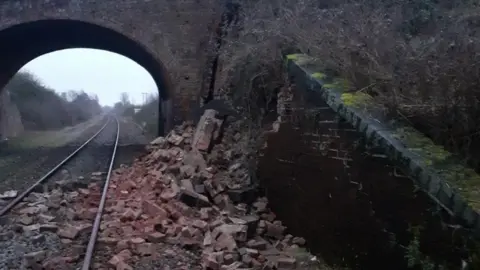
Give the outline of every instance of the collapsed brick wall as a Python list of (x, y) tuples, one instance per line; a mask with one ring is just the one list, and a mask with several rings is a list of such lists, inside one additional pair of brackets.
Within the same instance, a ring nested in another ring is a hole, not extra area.
[[(410, 226), (420, 225), (424, 228), (422, 232), (424, 253), (437, 261), (447, 260), (455, 265), (460, 262), (458, 254), (452, 254), (451, 230), (443, 230), (440, 224), (450, 219), (443, 213), (433, 217), (429, 209), (437, 208), (427, 195), (415, 189), (412, 181), (403, 175), (383, 154), (383, 149), (372, 149), (363, 136), (344, 120), (340, 118), (323, 100), (318, 89), (308, 91), (304, 82), (294, 80), (295, 87), (282, 89), (278, 97), (278, 111), (280, 116), (266, 140), (266, 146), (259, 161), (258, 176), (265, 189), (272, 207), (293, 233), (305, 237), (314, 253), (319, 253), (327, 262), (337, 264), (346, 264), (355, 269), (368, 269), (382, 267), (393, 269), (406, 269), (405, 251), (399, 244), (407, 246), (413, 237), (409, 232)], [(397, 245), (390, 245), (392, 234), (397, 240)], [(429, 239), (445, 239), (441, 241), (429, 241)]]

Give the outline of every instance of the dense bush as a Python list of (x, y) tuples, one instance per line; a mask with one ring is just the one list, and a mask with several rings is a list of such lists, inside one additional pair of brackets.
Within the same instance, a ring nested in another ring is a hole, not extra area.
[(129, 98), (127, 93), (122, 93), (119, 102), (115, 103), (111, 111), (115, 114), (126, 118), (132, 120), (140, 126), (141, 126), (145, 133), (151, 137), (156, 137), (158, 134), (158, 119), (159, 99), (158, 94), (152, 94), (145, 100), (144, 104), (140, 105), (135, 105), (130, 102)]
[[(304, 52), (318, 58), (324, 67), (335, 71), (350, 82), (351, 91), (362, 90), (374, 94), (381, 103), (386, 104), (387, 113), (414, 124), (438, 142), (466, 156), (479, 155), (470, 150), (480, 145), (480, 131), (478, 109), (479, 97), (479, 56), (480, 20), (477, 0), (304, 0), (238, 1), (240, 5), (239, 24), (232, 27), (220, 51), (220, 60), (215, 87), (218, 92), (228, 92), (231, 96), (247, 105), (248, 109), (256, 110), (270, 102), (278, 89), (285, 84), (282, 72), (282, 58), (286, 52)], [(205, 1), (175, 1), (166, 3), (158, 12), (162, 14), (162, 31), (165, 35), (160, 45), (159, 56), (169, 72), (176, 92), (175, 99), (185, 99), (189, 101), (199, 92), (201, 77), (204, 72), (206, 56), (212, 55), (212, 43), (223, 5), (220, 0)], [(185, 111), (190, 109), (189, 102), (176, 102), (183, 105)]]
[(242, 1), (241, 24), (232, 29), (221, 52), (222, 64), (219, 74), (216, 89), (229, 89), (233, 97), (247, 99), (248, 106), (252, 106), (252, 98), (267, 100), (284, 83), (281, 79), (282, 56), (287, 52), (302, 52), (316, 57), (325, 69), (334, 70), (338, 75), (348, 80), (351, 91), (363, 90), (374, 94), (379, 102), (386, 105), (386, 113), (413, 124), (430, 136), (436, 141), (469, 158), (480, 160), (480, 155), (471, 150), (480, 145), (480, 118), (479, 111), (480, 89), (480, 14), (477, 1), (461, 0), (402, 0), (398, 1), (388, 0), (321, 0), (278, 0), (274, 1)]
[(101, 108), (96, 98), (91, 97), (83, 91), (71, 91), (67, 94), (60, 95), (54, 91), (44, 86), (32, 75), (28, 73), (22, 72), (15, 75), (7, 85), (6, 88), (10, 93), (12, 101), (18, 108), (24, 125), (26, 129), (35, 130), (41, 130), (56, 129), (77, 124), (87, 120), (93, 116), (101, 112)]
[(140, 110), (134, 114), (133, 119), (142, 126), (149, 135), (154, 136), (158, 136), (158, 117), (159, 99), (157, 95), (151, 95), (145, 104), (141, 106)]

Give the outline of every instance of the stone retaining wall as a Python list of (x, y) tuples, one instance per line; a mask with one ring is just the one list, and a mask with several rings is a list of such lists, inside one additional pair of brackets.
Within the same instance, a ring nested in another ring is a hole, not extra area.
[(287, 56), (286, 62), (289, 75), (296, 86), (297, 96), (302, 96), (306, 103), (316, 103), (311, 113), (317, 113), (317, 123), (321, 140), (318, 152), (335, 153), (337, 159), (344, 160), (346, 166), (353, 161), (349, 156), (348, 151), (341, 150), (342, 140), (333, 148), (331, 144), (336, 139), (349, 134), (358, 139), (356, 143), (362, 145), (366, 149), (376, 149), (374, 155), (387, 157), (393, 169), (392, 175), (399, 175), (403, 173), (409, 177), (437, 203), (452, 215), (461, 219), (466, 226), (473, 229), (480, 235), (480, 220), (478, 210), (480, 206), (480, 176), (471, 169), (463, 166), (454, 155), (446, 151), (443, 147), (435, 145), (432, 141), (409, 126), (405, 126), (383, 117), (382, 107), (374, 103), (372, 97), (362, 92), (351, 93), (344, 91), (346, 82), (337, 78), (330, 78), (322, 73), (315, 59), (304, 55), (296, 54)]

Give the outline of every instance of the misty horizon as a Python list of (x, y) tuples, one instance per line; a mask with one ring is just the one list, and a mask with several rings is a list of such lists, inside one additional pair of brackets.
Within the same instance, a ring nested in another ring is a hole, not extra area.
[(33, 75), (42, 84), (58, 93), (72, 91), (83, 91), (88, 94), (97, 96), (101, 106), (111, 106), (120, 101), (121, 93), (125, 92), (128, 93), (131, 103), (138, 105), (143, 103), (148, 96), (153, 95), (158, 95), (157, 87), (150, 73), (141, 66), (132, 60), (116, 53), (94, 49), (87, 49), (80, 48), (76, 49), (69, 49), (57, 51), (40, 56), (32, 60), (22, 67), (18, 72), (27, 72)]

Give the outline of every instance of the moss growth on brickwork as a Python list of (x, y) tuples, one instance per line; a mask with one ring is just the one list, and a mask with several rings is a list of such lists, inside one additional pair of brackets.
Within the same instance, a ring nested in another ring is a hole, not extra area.
[[(452, 159), (452, 154), (442, 147), (437, 145), (430, 139), (411, 127), (399, 128), (393, 132), (393, 136), (403, 142), (408, 150), (417, 155), (418, 160), (422, 163), (424, 167), (430, 167), (447, 183), (454, 188), (466, 201), (473, 209), (480, 209), (480, 176), (472, 169), (466, 167), (457, 162)], [(345, 106), (355, 108), (369, 108), (375, 104), (373, 97), (366, 93), (362, 92), (346, 92), (351, 89), (351, 85), (347, 80), (340, 78), (336, 78), (330, 83), (321, 85), (324, 88), (342, 92), (340, 98)], [(311, 63), (314, 59), (304, 54), (292, 54), (286, 56), (287, 61), (293, 61), (300, 66)], [(324, 79), (327, 77), (324, 73), (318, 72), (310, 73), (311, 78)]]
[(472, 169), (449, 160), (453, 155), (442, 147), (435, 144), (432, 140), (410, 127), (398, 128), (394, 133), (394, 137), (398, 138), (406, 145), (407, 149), (416, 154), (421, 162), (425, 165), (433, 168), (442, 178), (446, 182), (456, 189), (473, 209), (480, 209), (480, 176)]
[(453, 165), (447, 166), (442, 170), (439, 173), (445, 181), (457, 189), (457, 190), (465, 200), (465, 202), (469, 205), (475, 210), (480, 210), (480, 177), (474, 170), (458, 164), (451, 164)]
[(432, 140), (410, 127), (404, 127), (396, 130), (394, 136), (401, 139), (406, 143), (408, 149), (413, 152), (423, 156), (423, 160), (426, 165), (430, 166), (444, 161), (452, 155), (442, 147), (434, 144)]
[(293, 61), (298, 65), (300, 66), (312, 63), (315, 59), (309, 56), (302, 54), (291, 54), (286, 56), (286, 61)]
[(316, 72), (311, 75), (311, 76), (316, 79), (326, 79), (327, 77), (324, 73)]
[(290, 54), (286, 56), (286, 59), (289, 60), (297, 60), (299, 55), (301, 54)]
[(357, 92), (353, 93), (344, 93), (341, 95), (341, 99), (344, 105), (348, 106), (349, 107), (356, 107), (356, 108), (360, 107), (364, 107), (369, 105), (373, 103), (373, 98), (369, 95), (362, 92)]
[(338, 90), (344, 92), (348, 91), (351, 87), (351, 86), (347, 79), (335, 78), (332, 83), (324, 84), (323, 87), (329, 89), (333, 89)]

